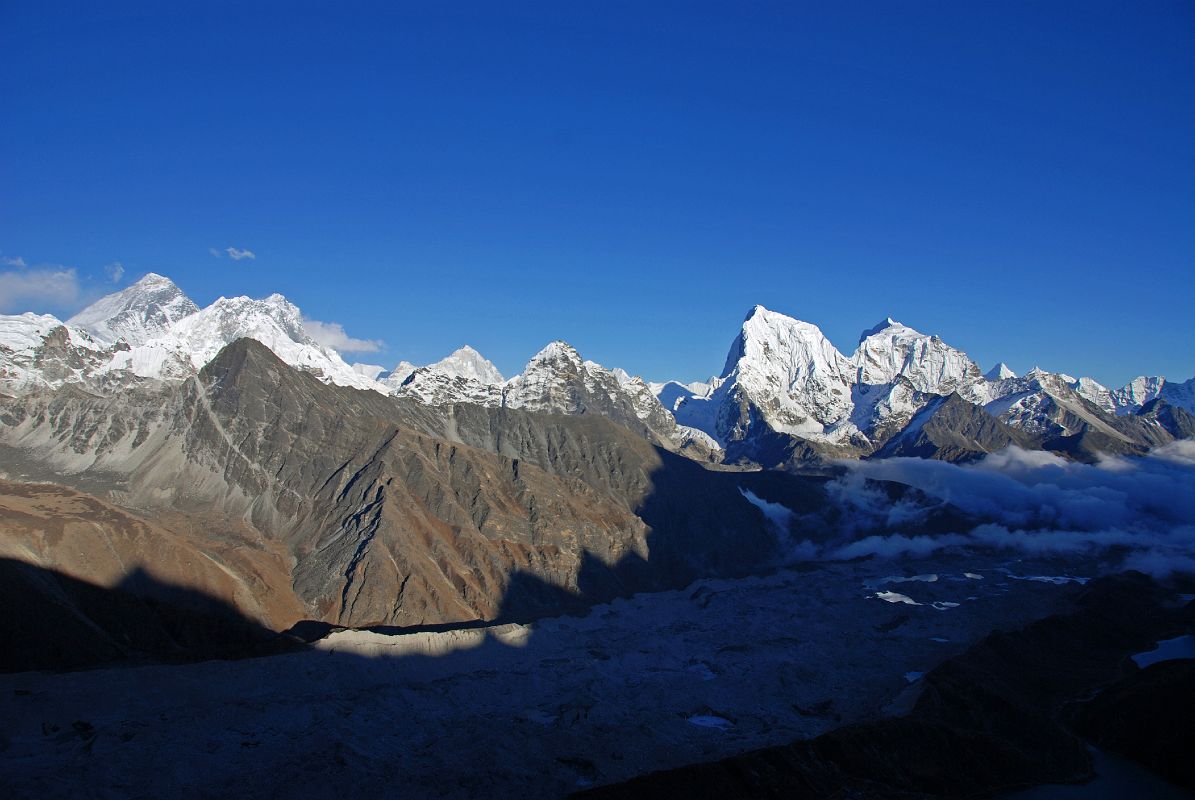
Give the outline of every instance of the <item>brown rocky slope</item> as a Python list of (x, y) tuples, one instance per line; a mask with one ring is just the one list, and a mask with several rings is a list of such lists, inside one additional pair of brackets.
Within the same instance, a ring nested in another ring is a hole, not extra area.
[[(744, 573), (769, 561), (776, 543), (765, 519), (738, 491), (739, 473), (714, 471), (659, 448), (601, 416), (568, 417), (462, 405), (431, 408), (323, 383), (282, 363), (263, 345), (244, 339), (230, 345), (196, 377), (176, 387), (148, 388), (105, 397), (71, 389), (0, 400), (0, 441), (8, 478), (52, 481), (69, 489), (6, 487), (9, 505), (1, 507), (7, 555), (107, 585), (137, 566), (207, 592), (278, 631), (303, 618), (350, 626), (411, 626), (556, 613), (629, 592), (681, 585), (700, 575)], [(815, 506), (817, 486), (793, 477), (787, 494)], [(34, 492), (37, 508), (18, 511), (16, 498)], [(81, 541), (89, 560), (72, 555)], [(120, 556), (102, 556), (109, 546)]]

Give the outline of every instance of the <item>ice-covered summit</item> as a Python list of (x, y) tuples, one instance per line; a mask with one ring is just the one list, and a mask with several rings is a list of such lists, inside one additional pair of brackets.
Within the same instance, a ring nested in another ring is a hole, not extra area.
[[(748, 315), (734, 341), (722, 375), (706, 392), (689, 391), (675, 381), (656, 385), (656, 391), (679, 423), (701, 429), (735, 452), (755, 459), (759, 448), (776, 448), (775, 434), (785, 434), (828, 448), (831, 453), (870, 453), (907, 424), (928, 404), (956, 393), (997, 420), (1028, 430), (1070, 436), (1080, 423), (1103, 433), (1113, 430), (1098, 414), (1131, 414), (1155, 397), (1164, 397), (1178, 407), (1195, 406), (1195, 385), (1163, 385), (1160, 379), (1141, 379), (1114, 393), (1088, 378), (1078, 379), (1036, 368), (1020, 379), (1002, 363), (986, 375), (966, 354), (934, 335), (925, 334), (890, 317), (863, 333), (856, 351), (849, 359), (836, 350), (817, 326), (756, 305)], [(995, 424), (978, 415), (974, 425)]]
[(817, 434), (849, 414), (851, 404), (850, 387), (854, 381), (853, 363), (837, 350), (817, 325), (786, 316), (757, 304), (747, 316), (732, 346), (721, 377), (732, 381), (754, 401), (775, 430), (792, 433)]
[[(115, 392), (137, 381), (186, 381), (235, 339), (254, 338), (291, 365), (325, 381), (442, 406), (463, 403), (558, 414), (597, 414), (611, 419), (673, 449), (696, 448), (703, 458), (722, 448), (734, 459), (760, 460), (816, 450), (834, 457), (874, 453), (930, 404), (956, 393), (979, 411), (960, 414), (955, 400), (951, 419), (965, 420), (977, 431), (1005, 425), (1057, 440), (1094, 431), (1110, 442), (1145, 437), (1158, 425), (1195, 426), (1184, 414), (1195, 411), (1195, 380), (1177, 384), (1160, 377), (1140, 377), (1121, 389), (1111, 390), (1093, 380), (1033, 369), (1020, 379), (1002, 363), (986, 374), (960, 350), (889, 317), (863, 333), (852, 356), (838, 351), (817, 325), (756, 305), (741, 322), (720, 375), (703, 382), (649, 384), (625, 371), (586, 360), (566, 341), (553, 341), (532, 357), (520, 374), (509, 380), (474, 348), (465, 345), (439, 361), (420, 367), (402, 361), (388, 374), (379, 365), (346, 364), (339, 354), (311, 337), (301, 311), (279, 293), (262, 298), (222, 297), (201, 310), (169, 279), (152, 272), (126, 288), (104, 297), (64, 323), (51, 316), (27, 314), (0, 317), (0, 391), (20, 393), (76, 384), (99, 393)], [(1142, 415), (1143, 421), (1116, 421), (1116, 416)]]
[(415, 399), (428, 405), (446, 405), (456, 403), (470, 403), (489, 406), (500, 406), (505, 379), (495, 365), (467, 344), (436, 363), (417, 368), (406, 362), (401, 362), (384, 382), (395, 395)]
[[(593, 381), (580, 354), (567, 342), (557, 340), (548, 344), (530, 359), (521, 374), (511, 379), (506, 386), (504, 404), (510, 407), (537, 410), (552, 410), (558, 413), (573, 413), (580, 408), (582, 403), (578, 387), (583, 387)], [(612, 377), (616, 385), (618, 379)]]
[(888, 316), (887, 318), (871, 328), (862, 332), (859, 338), (860, 343), (872, 336), (880, 333), (888, 328), (895, 327), (903, 327), (900, 323)]
[(770, 310), (759, 304), (749, 312), (729, 353), (721, 377), (725, 378), (737, 371), (741, 383), (745, 377), (757, 377), (765, 381), (775, 381), (789, 389), (799, 389), (811, 380), (835, 381), (850, 378), (851, 368), (849, 361), (830, 342), (818, 326)]
[(107, 343), (123, 340), (131, 345), (138, 345), (165, 334), (174, 324), (198, 312), (198, 307), (171, 279), (151, 272), (125, 289), (105, 296), (67, 320), (68, 325), (85, 330), (98, 340)]
[(900, 377), (910, 382), (916, 391), (948, 394), (981, 377), (980, 369), (963, 352), (948, 345), (937, 336), (927, 335), (889, 318), (884, 322), (864, 334), (852, 359), (857, 371), (857, 382), (861, 384), (888, 384)]
[(989, 381), (996, 381), (1012, 379), (1017, 377), (1016, 373), (1003, 362), (999, 362), (988, 371), (983, 377)]
[(196, 373), (227, 345), (240, 338), (253, 338), (268, 347), (286, 363), (311, 373), (325, 381), (346, 386), (384, 391), (385, 387), (365, 373), (350, 367), (336, 352), (319, 344), (306, 332), (300, 310), (279, 293), (260, 299), (245, 297), (221, 298), (201, 310), (169, 279), (152, 272), (125, 289), (106, 296), (63, 323), (52, 317), (4, 317), (0, 323), (0, 384), (11, 389), (55, 387), (72, 382), (101, 392), (121, 387), (131, 381), (181, 381)]
[(476, 350), (470, 346), (464, 345), (440, 361), (426, 367), (443, 373), (449, 376), (478, 381), (485, 384), (503, 384), (506, 380), (492, 362), (486, 359)]

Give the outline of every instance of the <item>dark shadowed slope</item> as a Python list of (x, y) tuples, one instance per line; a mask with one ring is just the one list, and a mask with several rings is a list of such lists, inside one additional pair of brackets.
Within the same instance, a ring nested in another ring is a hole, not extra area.
[(0, 636), (6, 644), (0, 656), (0, 672), (73, 669), (123, 662), (166, 661), (193, 661), (273, 654), (295, 649), (299, 644), (244, 616), (232, 605), (196, 589), (162, 581), (147, 571), (137, 568), (110, 588), (20, 561), (0, 557)]
[(205, 525), (227, 539), (228, 531), (289, 562), (285, 581), (267, 577), (253, 593), (293, 593), (300, 611), (278, 623), (284, 628), (305, 617), (350, 626), (432, 624), (496, 618), (504, 606), (525, 613), (554, 613), (561, 591), (583, 604), (642, 589), (681, 585), (698, 575), (746, 572), (774, 556), (775, 538), (762, 515), (738, 492), (734, 473), (712, 471), (650, 444), (626, 429), (594, 414), (571, 417), (463, 405), (431, 408), (322, 383), (286, 365), (254, 340), (240, 340), (224, 349), (199, 375), (178, 386), (101, 397), (79, 392), (37, 394), (0, 402), (4, 442), (13, 473), (70, 484), (105, 496), (149, 519), (203, 519), (190, 530), (202, 540)]
[[(913, 709), (905, 716), (846, 726), (813, 739), (650, 775), (577, 795), (589, 798), (685, 797), (700, 798), (817, 798), (835, 796), (866, 798), (983, 797), (1043, 783), (1078, 782), (1092, 778), (1091, 758), (1082, 739), (1069, 728), (1065, 704), (1088, 699), (1135, 669), (1128, 657), (1164, 637), (1195, 629), (1195, 604), (1179, 607), (1174, 596), (1137, 573), (1096, 580), (1078, 598), (1076, 611), (1047, 618), (1012, 633), (993, 633), (963, 655), (949, 660), (924, 676)], [(1166, 731), (1195, 743), (1190, 719)], [(1191, 688), (1170, 683), (1157, 688), (1159, 693), (1176, 689), (1176, 701)], [(1115, 701), (1123, 701), (1124, 689), (1114, 689)], [(1087, 716), (1098, 726), (1099, 712)], [(1109, 704), (1097, 700), (1104, 714)], [(1148, 703), (1158, 699), (1145, 692)]]

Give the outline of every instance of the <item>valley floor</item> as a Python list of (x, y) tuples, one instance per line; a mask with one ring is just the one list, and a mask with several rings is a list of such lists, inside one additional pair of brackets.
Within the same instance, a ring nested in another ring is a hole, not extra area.
[(394, 636), (358, 631), (337, 632), (301, 653), (248, 660), (0, 676), (0, 773), (8, 797), (402, 797), (559, 797), (578, 789), (822, 733), (845, 723), (901, 711), (910, 704), (922, 674), (997, 628), (1012, 628), (1058, 611), (1078, 586), (1046, 563), (979, 561), (977, 557), (821, 565), (746, 579), (700, 581), (680, 591), (641, 595), (594, 608), (587, 616), (547, 619), (528, 625)]

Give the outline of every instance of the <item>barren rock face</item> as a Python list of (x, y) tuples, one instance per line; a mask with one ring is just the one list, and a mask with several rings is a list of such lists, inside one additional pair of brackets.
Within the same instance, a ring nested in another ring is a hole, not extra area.
[[(603, 417), (569, 417), (464, 405), (438, 409), (326, 384), (283, 364), (265, 347), (249, 339), (230, 346), (198, 375), (176, 387), (155, 387), (104, 398), (73, 390), (4, 400), (0, 413), (12, 473), (52, 479), (104, 494), (156, 522), (184, 515), (196, 519), (186, 540), (137, 547), (149, 567), (178, 562), (186, 546), (203, 552), (232, 535), (276, 559), (277, 568), (256, 572), (238, 563), (221, 564), (234, 584), (208, 586), (214, 595), (260, 618), (263, 610), (241, 605), (234, 583), (251, 579), (258, 588), (285, 599), (268, 618), (275, 626), (306, 617), (344, 625), (413, 625), (530, 616), (576, 607), (632, 591), (683, 584), (697, 575), (743, 572), (766, 561), (775, 543), (759, 513), (738, 493), (732, 473), (713, 472), (655, 446)], [(175, 577), (203, 581), (208, 566)], [(202, 565), (206, 556), (182, 560)]]
[(304, 616), (304, 609), (288, 587), (289, 559), (281, 546), (263, 539), (244, 524), (210, 515), (188, 519), (163, 513), (151, 521), (89, 495), (59, 486), (0, 481), (0, 591), (4, 612), (0, 618), (5, 640), (13, 643), (0, 662), (5, 671), (88, 666), (132, 656), (191, 659), (253, 652), (275, 639), (273, 632)]

